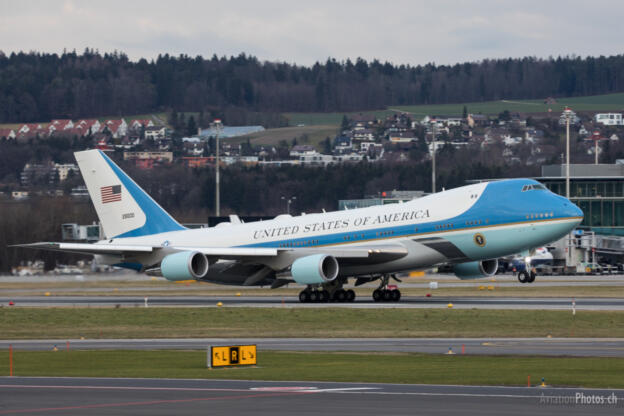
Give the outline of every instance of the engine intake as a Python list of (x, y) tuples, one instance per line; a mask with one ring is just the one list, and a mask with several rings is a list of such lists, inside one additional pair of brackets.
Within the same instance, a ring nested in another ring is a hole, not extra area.
[(190, 280), (196, 280), (204, 278), (208, 274), (209, 262), (205, 255), (199, 252), (184, 251), (168, 255), (161, 260), (160, 271), (162, 276), (171, 281)]
[(488, 260), (478, 261), (456, 264), (453, 269), (456, 276), (462, 280), (489, 277), (495, 274), (498, 268), (498, 259), (492, 259)]
[(291, 268), (291, 273), (294, 280), (300, 284), (320, 284), (334, 280), (338, 275), (339, 267), (336, 258), (332, 256), (324, 254), (317, 254), (299, 258), (293, 262)]

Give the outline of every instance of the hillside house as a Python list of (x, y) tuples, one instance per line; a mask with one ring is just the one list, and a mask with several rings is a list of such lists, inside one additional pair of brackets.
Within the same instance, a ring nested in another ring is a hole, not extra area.
[(374, 141), (375, 137), (374, 130), (369, 128), (365, 128), (367, 129), (355, 130), (354, 128), (353, 135), (353, 140), (358, 141)]
[(67, 130), (74, 128), (74, 124), (72, 120), (68, 119), (53, 119), (48, 126), (48, 131), (51, 135), (54, 131), (59, 132)]
[(167, 134), (166, 127), (162, 126), (153, 126), (153, 125), (145, 128), (145, 139), (151, 139), (156, 141), (165, 139)]
[(106, 130), (111, 134), (113, 138), (120, 138), (126, 136), (128, 131), (128, 125), (124, 119), (119, 119), (117, 120), (107, 120), (104, 124)]
[(76, 124), (76, 127), (80, 126), (85, 131), (85, 135), (99, 133), (102, 127), (102, 124), (96, 119), (81, 119), (83, 120), (79, 120)]
[(416, 140), (417, 139), (413, 131), (404, 131), (402, 132), (393, 132), (389, 134), (389, 141), (392, 143), (408, 143)]
[(148, 119), (138, 119), (132, 121), (129, 126), (129, 129), (135, 131), (139, 131), (143, 128), (147, 129), (149, 127), (153, 127), (154, 125), (153, 121)]
[(15, 139), (17, 135), (14, 129), (4, 128), (6, 129), (0, 129), (0, 139), (10, 140), (14, 140)]
[(350, 152), (353, 147), (351, 138), (348, 136), (344, 135), (340, 135), (340, 136), (335, 137), (333, 145), (334, 145), (334, 149), (335, 153), (339, 153)]
[(597, 113), (594, 117), (594, 121), (599, 124), (608, 125), (617, 125), (619, 126), (624, 125), (624, 122), (621, 113)]
[(313, 146), (309, 145), (296, 145), (291, 149), (290, 154), (289, 152), (290, 157), (300, 158), (304, 156), (317, 154), (316, 150)]

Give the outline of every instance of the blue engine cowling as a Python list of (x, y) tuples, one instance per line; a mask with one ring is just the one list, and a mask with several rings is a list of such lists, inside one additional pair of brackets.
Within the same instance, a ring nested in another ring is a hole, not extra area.
[(206, 276), (208, 272), (209, 264), (205, 255), (199, 252), (185, 251), (168, 255), (161, 260), (160, 271), (162, 276), (171, 281), (190, 280), (195, 280), (200, 279)]
[(453, 269), (456, 276), (462, 280), (489, 277), (495, 274), (498, 268), (498, 259), (493, 259), (489, 260), (478, 261), (456, 264)]
[(291, 267), (291, 273), (294, 280), (300, 284), (319, 284), (331, 281), (337, 277), (339, 268), (337, 260), (332, 256), (324, 254), (317, 254), (300, 258), (294, 261)]

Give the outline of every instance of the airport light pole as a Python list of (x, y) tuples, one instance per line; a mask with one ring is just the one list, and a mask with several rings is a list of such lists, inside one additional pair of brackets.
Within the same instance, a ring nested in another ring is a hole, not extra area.
[(215, 119), (213, 125), (216, 132), (215, 139), (216, 150), (215, 151), (215, 166), (216, 170), (215, 181), (215, 216), (218, 217), (220, 216), (220, 177), (219, 154), (219, 134), (222, 128), (222, 124), (220, 119)]
[(289, 198), (282, 196), (281, 199), (286, 201), (287, 213), (289, 216), (290, 214), (290, 207), (293, 201), (297, 199), (296, 196), (293, 196)]
[[(564, 112), (564, 116), (566, 120), (566, 198), (569, 199), (570, 197), (570, 120), (572, 116), (572, 111), (569, 107), (565, 107)], [(567, 239), (566, 262), (566, 267), (572, 263), (572, 244), (573, 234), (574, 233), (570, 232)]]
[(436, 137), (437, 125), (437, 121), (434, 120), (433, 124), (432, 125), (432, 193), (433, 195), (436, 191)]
[(599, 155), (598, 157), (599, 151), (599, 141), (603, 139), (602, 138), (600, 132), (596, 130), (592, 135), (592, 139), (594, 140), (595, 144), (595, 164), (598, 165), (599, 159)]
[(566, 198), (570, 199), (570, 120), (572, 116), (572, 111), (569, 107), (565, 107), (564, 114), (566, 121)]

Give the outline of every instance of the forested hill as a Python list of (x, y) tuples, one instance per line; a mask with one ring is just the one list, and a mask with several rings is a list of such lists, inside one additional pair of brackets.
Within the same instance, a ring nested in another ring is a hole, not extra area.
[(92, 116), (138, 114), (167, 109), (182, 111), (221, 110), (230, 107), (262, 112), (352, 111), (378, 109), (391, 105), (404, 105), (568, 96), (602, 94), (624, 91), (624, 55), (584, 59), (573, 57), (550, 59), (529, 58), (491, 60), (447, 66), (425, 65), (420, 67), (361, 60), (340, 62), (332, 59), (307, 67), (284, 63), (264, 62), (244, 54), (228, 58), (210, 58), (161, 55), (156, 60), (132, 62), (123, 53), (101, 54), (88, 49), (83, 54), (67, 53), (61, 55), (36, 53), (0, 54), (0, 122), (44, 121), (54, 118), (79, 118)]

